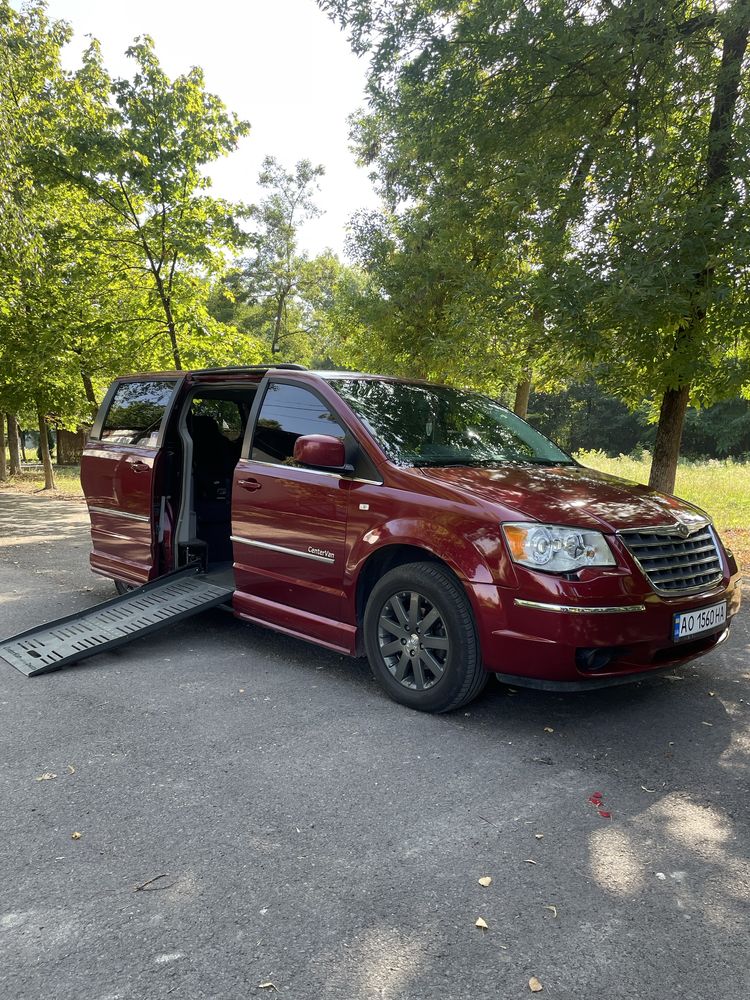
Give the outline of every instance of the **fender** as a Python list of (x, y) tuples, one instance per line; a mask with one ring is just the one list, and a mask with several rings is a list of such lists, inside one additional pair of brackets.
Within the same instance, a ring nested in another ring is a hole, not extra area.
[(377, 524), (363, 534), (354, 533), (348, 556), (346, 574), (354, 585), (367, 560), (377, 551), (390, 546), (407, 545), (424, 550), (443, 562), (464, 582), (517, 587), (515, 574), (506, 552), (499, 525), (468, 518), (463, 514), (443, 510), (434, 520), (421, 517), (400, 517)]

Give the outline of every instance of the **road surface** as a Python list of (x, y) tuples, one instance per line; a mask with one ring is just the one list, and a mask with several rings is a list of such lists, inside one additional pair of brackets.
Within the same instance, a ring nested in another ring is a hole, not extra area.
[[(545, 998), (707, 999), (750, 994), (750, 877), (748, 828), (750, 776), (750, 618), (745, 608), (723, 648), (696, 664), (634, 686), (566, 696), (491, 685), (469, 709), (442, 718), (417, 714), (389, 702), (371, 679), (367, 666), (212, 612), (69, 669), (32, 679), (0, 666), (0, 993), (7, 1000), (127, 1000), (276, 997), (303, 1000), (511, 1000), (530, 996), (529, 978), (540, 980)], [(112, 584), (89, 573), (87, 519), (82, 504), (0, 494), (0, 636), (112, 597)]]

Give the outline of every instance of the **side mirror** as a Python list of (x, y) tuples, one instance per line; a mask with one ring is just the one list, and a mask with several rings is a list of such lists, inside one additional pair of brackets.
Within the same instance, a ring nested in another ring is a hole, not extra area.
[(325, 469), (338, 470), (344, 471), (348, 469), (344, 444), (341, 440), (332, 436), (319, 434), (298, 436), (294, 446), (293, 455), (294, 460), (302, 465)]

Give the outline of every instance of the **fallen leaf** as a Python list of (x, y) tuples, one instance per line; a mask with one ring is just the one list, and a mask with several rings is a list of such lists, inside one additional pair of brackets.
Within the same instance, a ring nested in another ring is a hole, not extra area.
[(71, 839), (77, 840), (81, 839), (82, 835), (79, 831), (74, 831), (71, 835)]
[(554, 731), (555, 730), (551, 727), (544, 727), (544, 730), (542, 730), (546, 733), (553, 733)]
[(536, 865), (537, 863), (535, 860), (531, 859), (525, 859), (524, 863), (530, 864), (532, 865)]
[(545, 905), (544, 908), (552, 912), (553, 913), (553, 917), (556, 918), (557, 916), (557, 910), (555, 906), (556, 905), (550, 904), (549, 905)]
[(278, 992), (278, 989), (272, 981), (266, 981), (258, 984), (258, 989), (271, 989), (276, 992)]
[(478, 879), (478, 883), (482, 886), (485, 887), (489, 886), (492, 882), (492, 877), (488, 876), (485, 876)]
[(74, 766), (70, 765), (67, 765), (67, 770), (70, 775), (74, 774), (76, 770)]
[(543, 839), (544, 835), (545, 834), (540, 833), (536, 833), (535, 835), (535, 839), (539, 840)]
[(533, 976), (528, 980), (529, 989), (533, 992), (537, 993), (542, 991), (543, 987), (541, 983), (537, 977)]
[(599, 809), (601, 810), (598, 810), (598, 814), (603, 818), (611, 819), (611, 812), (603, 810)]
[(475, 926), (483, 930), (488, 930), (488, 925), (485, 920), (481, 916), (475, 921)]
[(40, 782), (45, 781), (52, 780), (58, 777), (56, 773), (50, 772), (45, 772), (35, 779)]

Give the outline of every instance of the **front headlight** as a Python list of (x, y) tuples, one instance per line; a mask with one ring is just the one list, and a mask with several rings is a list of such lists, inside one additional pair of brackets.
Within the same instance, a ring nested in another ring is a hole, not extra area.
[(501, 524), (512, 559), (517, 563), (546, 572), (563, 573), (589, 566), (615, 566), (615, 560), (604, 536), (595, 531), (529, 522)]

